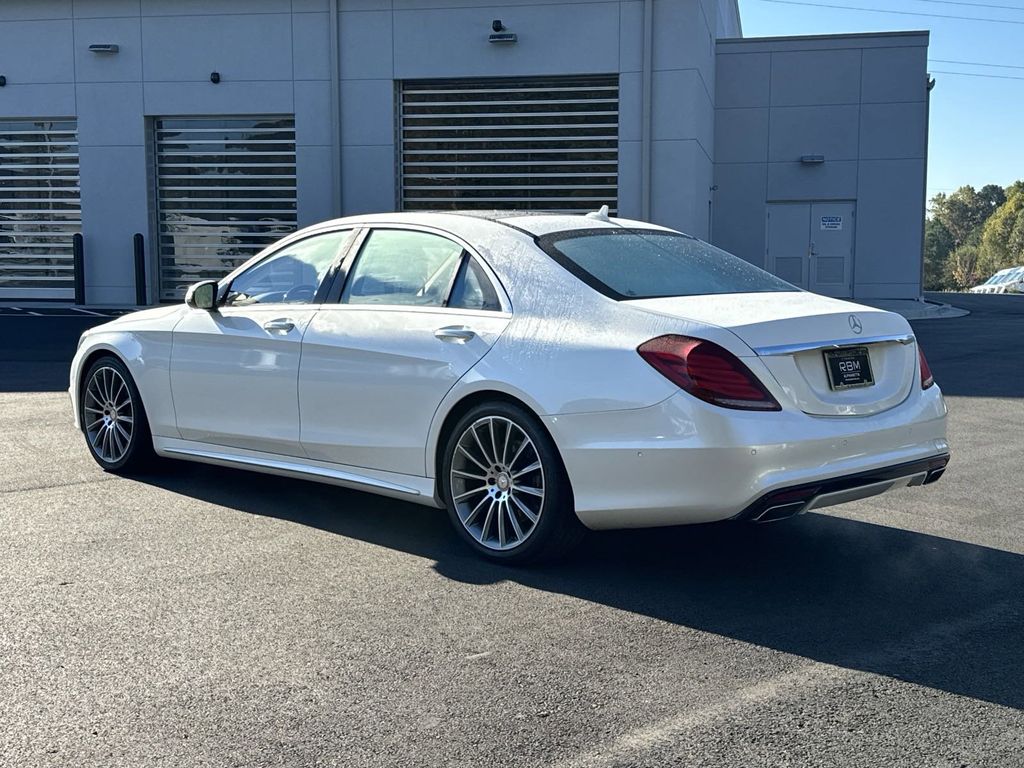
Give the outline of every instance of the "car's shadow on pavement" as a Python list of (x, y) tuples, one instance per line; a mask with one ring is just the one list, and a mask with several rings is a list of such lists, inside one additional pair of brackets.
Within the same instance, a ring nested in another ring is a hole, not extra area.
[(282, 519), (433, 560), (438, 574), (469, 585), (509, 580), (534, 589), (555, 592), (850, 669), (868, 671), (949, 692), (1024, 710), (1024, 557), (995, 549), (818, 513), (765, 527), (734, 524), (592, 534), (570, 560), (556, 565), (520, 568), (496, 566), (477, 559), (456, 537), (443, 511), (322, 485), (211, 467), (175, 463), (173, 473), (139, 479), (172, 491), (246, 513)]

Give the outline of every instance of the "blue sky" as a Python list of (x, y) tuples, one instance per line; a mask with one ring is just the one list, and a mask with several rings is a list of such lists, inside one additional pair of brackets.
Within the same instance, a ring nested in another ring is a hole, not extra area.
[[(966, 183), (979, 187), (991, 182), (1004, 186), (1024, 177), (1024, 0), (805, 0), (807, 5), (787, 4), (765, 0), (739, 0), (744, 37), (930, 29), (929, 70), (937, 82), (932, 92), (929, 141), (928, 198), (937, 192), (949, 192)], [(1009, 65), (1005, 68), (940, 62), (935, 59)], [(895, 11), (900, 14), (822, 7), (818, 4)], [(942, 71), (995, 75), (1005, 79), (946, 74)], [(993, 23), (935, 16), (957, 16), (1002, 20)], [(915, 12), (928, 15), (901, 15)]]

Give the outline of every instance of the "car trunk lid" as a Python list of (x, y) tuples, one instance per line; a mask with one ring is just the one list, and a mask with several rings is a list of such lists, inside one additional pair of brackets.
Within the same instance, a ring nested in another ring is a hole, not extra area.
[[(768, 373), (775, 379), (764, 383), (806, 413), (825, 416), (863, 416), (887, 410), (905, 400), (918, 376), (917, 350), (909, 324), (898, 314), (804, 292), (771, 292), (630, 300), (628, 305), (647, 311), (725, 328), (733, 333), (751, 349), (761, 365), (750, 366), (760, 376)], [(873, 381), (868, 385), (834, 389), (838, 381), (830, 382), (825, 355), (864, 348)]]

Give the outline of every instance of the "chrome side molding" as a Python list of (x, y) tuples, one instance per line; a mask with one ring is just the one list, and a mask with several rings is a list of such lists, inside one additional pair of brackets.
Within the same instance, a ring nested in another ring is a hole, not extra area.
[(414, 496), (420, 496), (420, 490), (349, 472), (311, 465), (277, 459), (264, 459), (214, 451), (179, 447), (162, 447), (162, 453), (192, 457), (196, 459), (234, 465), (241, 467), (251, 467), (273, 472), (284, 473), (297, 477), (314, 477), (359, 486), (364, 486)]
[(752, 350), (759, 356), (777, 356), (788, 355), (806, 351), (833, 349), (844, 347), (886, 343), (897, 343), (905, 345), (915, 342), (914, 334), (893, 334), (876, 336), (843, 339), (824, 342), (814, 342), (756, 347)]

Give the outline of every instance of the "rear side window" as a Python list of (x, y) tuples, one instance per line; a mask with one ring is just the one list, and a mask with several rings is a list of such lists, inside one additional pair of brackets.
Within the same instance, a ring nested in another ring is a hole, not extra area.
[(600, 229), (570, 231), (543, 236), (538, 242), (542, 249), (573, 274), (605, 295), (618, 300), (681, 296), (796, 291), (800, 289), (722, 250), (689, 236), (655, 230)]
[(497, 294), (491, 282), (477, 261), (468, 257), (454, 284), (448, 306), (456, 308), (495, 311), (499, 311), (501, 307)]
[(447, 297), (464, 251), (461, 246), (443, 237), (425, 232), (406, 230), (374, 230), (358, 256), (342, 295), (342, 302), (352, 304), (369, 304), (442, 306)]

